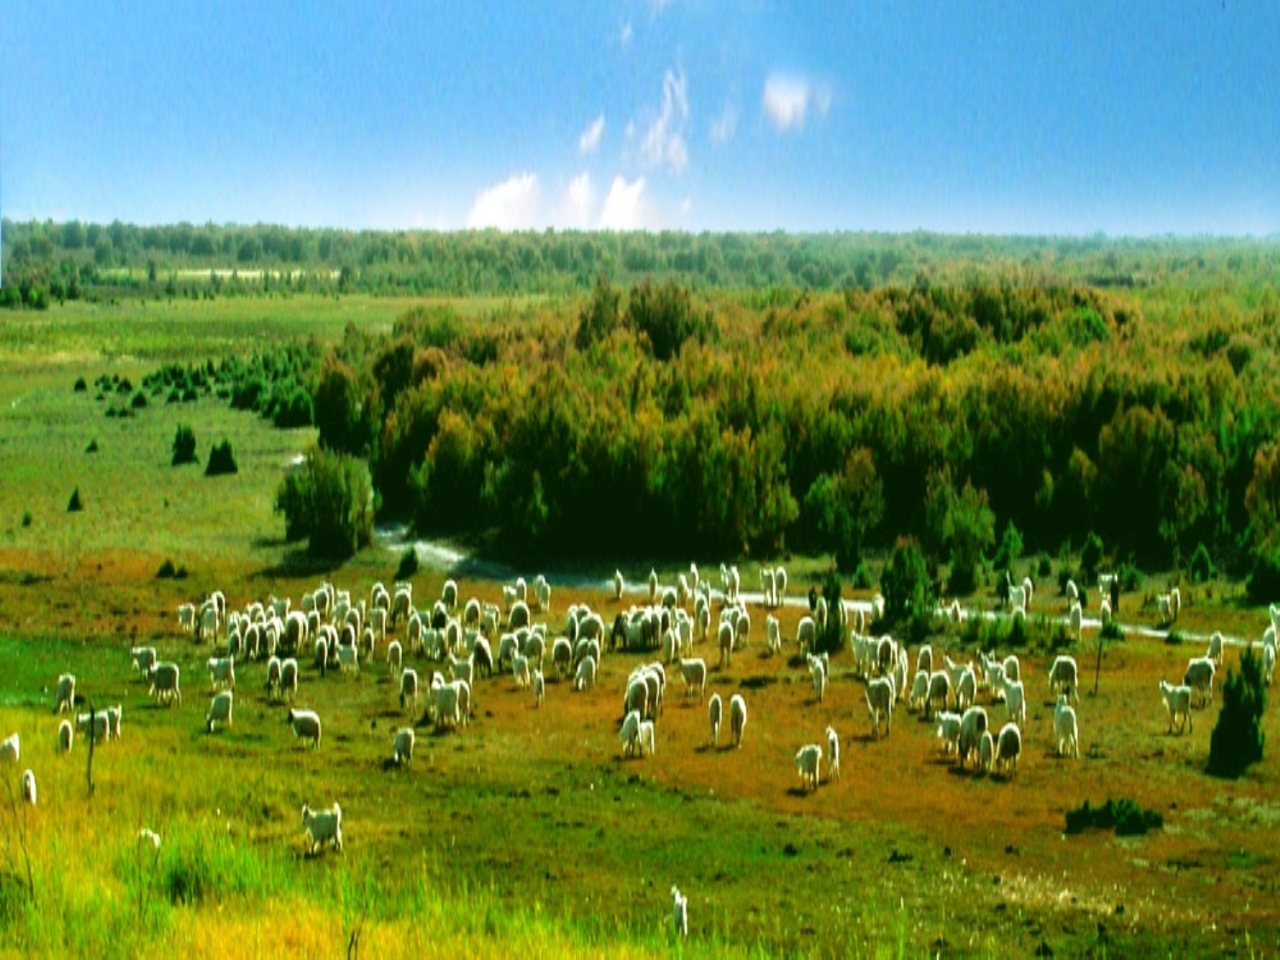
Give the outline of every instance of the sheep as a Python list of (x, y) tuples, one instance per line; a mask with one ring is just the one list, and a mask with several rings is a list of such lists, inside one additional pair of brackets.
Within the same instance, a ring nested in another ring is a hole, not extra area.
[(216, 658), (208, 658), (207, 667), (210, 678), (211, 688), (214, 692), (220, 689), (234, 689), (235, 684), (234, 667), (234, 657)]
[(193, 603), (181, 603), (177, 609), (177, 614), (180, 630), (186, 634), (194, 634), (196, 623), (196, 609)]
[(353, 644), (339, 644), (337, 648), (337, 656), (340, 673), (353, 673), (359, 676), (359, 657), (358, 648)]
[(980, 706), (972, 706), (963, 712), (961, 719), (961, 726), (957, 744), (957, 751), (960, 767), (964, 767), (969, 757), (978, 753), (980, 737), (988, 730), (988, 719), (985, 709)]
[(157, 655), (155, 647), (133, 647), (130, 652), (133, 666), (141, 675), (146, 676), (151, 668), (157, 661)]
[(907, 706), (909, 710), (925, 707), (927, 703), (928, 691), (930, 679), (929, 675), (925, 670), (920, 670), (915, 674), (911, 690), (907, 700)]
[(105, 708), (102, 712), (105, 715), (107, 728), (107, 739), (119, 739), (121, 735), (122, 709), (122, 704), (117, 705)]
[(944, 671), (936, 671), (929, 676), (928, 694), (925, 701), (925, 715), (926, 721), (930, 716), (930, 710), (945, 710), (949, 702), (951, 686), (950, 676)]
[(435, 726), (438, 731), (447, 726), (456, 729), (460, 721), (461, 713), (458, 700), (458, 688), (450, 683), (442, 683), (438, 685), (433, 682), (431, 692), (431, 702)]
[(872, 732), (874, 738), (879, 739), (880, 718), (884, 719), (886, 737), (890, 735), (893, 702), (896, 696), (893, 679), (889, 677), (878, 677), (867, 682), (865, 692), (868, 709), (871, 716), (873, 728)]
[(781, 641), (780, 624), (776, 617), (772, 614), (766, 615), (766, 648), (769, 653), (774, 654), (779, 653), (781, 649)]
[(150, 680), (149, 695), (156, 697), (162, 702), (170, 704), (176, 699), (179, 705), (181, 704), (180, 677), (179, 667), (176, 663), (166, 662), (159, 662), (152, 665), (150, 672)]
[(827, 661), (822, 657), (806, 654), (812, 680), (815, 695), (819, 703), (823, 701), (827, 684)]
[(1110, 624), (1113, 618), (1113, 613), (1111, 604), (1108, 598), (1104, 597), (1100, 600), (1099, 609), (1099, 617), (1101, 625), (1105, 627)]
[(587, 656), (580, 661), (575, 672), (574, 691), (579, 692), (592, 689), (595, 685), (597, 662), (593, 656)]
[(933, 665), (932, 648), (928, 643), (920, 647), (917, 654), (917, 673), (922, 672), (930, 675), (933, 671)]
[(393, 760), (398, 765), (406, 765), (411, 762), (417, 735), (412, 727), (404, 727), (396, 731), (393, 742)]
[(535, 701), (535, 707), (541, 708), (545, 693), (545, 681), (541, 669), (535, 669), (532, 676), (532, 685)]
[(105, 711), (96, 711), (90, 714), (79, 714), (76, 718), (76, 727), (83, 733), (90, 736), (93, 741), (99, 743), (105, 742), (109, 737), (108, 720)]
[(1213, 689), (1215, 673), (1214, 661), (1207, 658), (1191, 658), (1184, 676), (1183, 683), (1199, 695), (1201, 707), (1205, 706), (1206, 700), (1211, 703), (1213, 699)]
[(958, 752), (958, 743), (961, 730), (962, 718), (960, 714), (947, 711), (940, 711), (936, 717), (936, 736), (941, 740), (944, 753)]
[(531, 682), (531, 675), (529, 659), (521, 654), (514, 654), (512, 661), (512, 671), (515, 682), (516, 689), (525, 689)]
[(1061, 693), (1058, 698), (1054, 713), (1054, 733), (1057, 746), (1057, 752), (1060, 757), (1069, 752), (1072, 757), (1078, 759), (1078, 730), (1075, 710), (1069, 705), (1066, 693)]
[(640, 756), (644, 758), (647, 745), (648, 755), (652, 756), (655, 752), (656, 748), (655, 735), (655, 726), (653, 720), (642, 720), (639, 725), (639, 748)]
[(620, 601), (624, 591), (624, 580), (623, 575), (620, 570), (615, 570), (613, 582), (614, 590), (614, 597), (615, 601)]
[(816, 622), (812, 616), (803, 616), (799, 622), (797, 630), (797, 643), (802, 654), (808, 652), (815, 647), (817, 629)]
[(1068, 609), (1079, 601), (1079, 591), (1075, 581), (1069, 579), (1066, 584), (1065, 593)]
[(1049, 674), (1049, 681), (1051, 693), (1055, 695), (1064, 694), (1078, 702), (1078, 671), (1075, 659), (1068, 655), (1060, 655), (1055, 659)]
[(984, 773), (991, 772), (994, 756), (994, 740), (990, 729), (983, 731), (979, 740), (978, 751), (978, 767)]
[(1182, 733), (1184, 728), (1189, 732), (1193, 732), (1191, 709), (1191, 688), (1185, 685), (1175, 686), (1168, 683), (1162, 679), (1159, 684), (1160, 696), (1169, 717), (1168, 733), (1173, 734), (1175, 721), (1181, 716), (1182, 722), (1178, 728), (1178, 734)]
[(782, 566), (778, 566), (774, 572), (774, 589), (773, 606), (780, 606), (784, 605), (788, 582), (788, 577), (786, 569)]
[(630, 757), (640, 750), (640, 735), (641, 711), (633, 709), (626, 713), (619, 731), (619, 737), (622, 744), (624, 757)]
[(341, 809), (336, 801), (330, 809), (322, 811), (313, 811), (307, 802), (302, 806), (302, 823), (311, 841), (310, 854), (314, 855), (322, 844), (327, 841), (332, 841), (335, 851), (339, 852), (343, 850), (341, 827)]
[(817, 790), (820, 777), (820, 770), (822, 758), (822, 747), (816, 744), (809, 744), (800, 748), (795, 755), (794, 760), (804, 790)]
[(1171, 627), (1177, 620), (1180, 608), (1180, 592), (1178, 587), (1174, 587), (1166, 594), (1162, 594), (1157, 597), (1157, 603), (1159, 618), (1159, 627), (1164, 628)]
[(6, 763), (10, 763), (16, 766), (20, 758), (20, 741), (18, 732), (15, 732), (8, 737), (4, 741), (0, 742), (0, 764)]
[(57, 733), (57, 744), (59, 753), (69, 753), (72, 747), (74, 734), (74, 729), (70, 720), (65, 719), (60, 722)]
[(1082, 609), (1078, 600), (1071, 605), (1068, 618), (1068, 635), (1077, 644), (1081, 642), (1082, 620)]
[(1006, 723), (1002, 728), (996, 740), (995, 760), (997, 768), (1007, 776), (1011, 777), (1016, 776), (1018, 761), (1021, 751), (1021, 731), (1014, 723)]
[(1276, 662), (1277, 651), (1275, 643), (1263, 646), (1263, 667), (1265, 683), (1268, 687), (1271, 684)]
[(206, 715), (206, 733), (213, 733), (217, 723), (224, 722), (228, 727), (232, 726), (233, 691), (225, 690), (217, 693), (213, 696), (209, 710)]
[(64, 709), (72, 713), (74, 708), (76, 677), (68, 673), (59, 675), (57, 683), (55, 698), (55, 714), (61, 714)]
[(967, 707), (972, 706), (976, 698), (977, 685), (975, 673), (971, 665), (965, 665), (956, 674), (954, 680), (954, 697), (957, 711), (964, 711)]
[(1021, 679), (1020, 672), (1020, 661), (1016, 655), (1012, 654), (1005, 658), (1002, 664), (1004, 674), (1007, 679), (1017, 681)]
[(751, 619), (748, 611), (742, 608), (734, 623), (734, 648), (744, 648), (748, 645), (750, 636)]
[(700, 701), (705, 698), (705, 687), (707, 668), (705, 661), (701, 658), (689, 659), (681, 658), (679, 662), (682, 679), (685, 685), (685, 701), (691, 700), (695, 693)]
[(826, 730), (827, 740), (828, 774), (828, 783), (838, 781), (840, 777), (839, 764), (839, 756), (840, 752), (838, 735), (832, 727), (828, 726)]
[(1012, 586), (1009, 588), (1008, 601), (1009, 608), (1011, 615), (1020, 612), (1025, 615), (1027, 607), (1028, 599), (1025, 589), (1020, 586)]
[(733, 626), (726, 621), (719, 624), (717, 640), (720, 657), (718, 666), (723, 669), (731, 664), (731, 657), (735, 635)]
[(407, 667), (401, 674), (400, 679), (399, 698), (400, 708), (403, 712), (408, 702), (412, 714), (417, 714), (417, 702), (419, 687), (419, 678), (416, 670)]
[(287, 699), (292, 705), (297, 693), (298, 681), (298, 664), (296, 659), (292, 657), (281, 660), (280, 671), (280, 679), (278, 687), (278, 695), (281, 700)]
[(388, 644), (387, 653), (387, 660), (389, 672), (394, 675), (400, 672), (403, 667), (403, 649), (399, 640), (393, 640)]
[(1223, 660), (1223, 654), (1224, 638), (1221, 632), (1216, 631), (1209, 637), (1209, 645), (1206, 654), (1206, 658), (1210, 659), (1214, 662), (1216, 667), (1221, 667)]
[(1003, 681), (1003, 689), (1007, 715), (1008, 719), (1017, 723), (1020, 727), (1025, 726), (1026, 718), (1024, 689), (1021, 681), (1009, 680), (1006, 676)]
[(37, 804), (37, 790), (36, 781), (34, 773), (31, 769), (26, 769), (23, 774), (21, 781), (21, 789), (23, 801), (33, 806)]
[(747, 710), (744, 698), (739, 694), (735, 694), (730, 701), (730, 715), (731, 737), (733, 745), (737, 748), (741, 747), (747, 716)]
[(775, 597), (775, 576), (772, 568), (765, 567), (761, 567), (759, 573), (761, 585), (762, 603), (766, 608), (771, 608), (776, 606)]
[(308, 741), (313, 749), (317, 748), (321, 740), (322, 730), (321, 719), (313, 710), (299, 710), (290, 708), (287, 715), (287, 721), (294, 733), (297, 740)]
[(710, 725), (711, 743), (713, 749), (718, 747), (718, 741), (722, 717), (722, 701), (719, 693), (713, 693), (709, 700), (708, 709), (708, 716)]
[(673, 904), (673, 929), (676, 937), (688, 937), (687, 913), (687, 897), (681, 894), (674, 884), (671, 889)]

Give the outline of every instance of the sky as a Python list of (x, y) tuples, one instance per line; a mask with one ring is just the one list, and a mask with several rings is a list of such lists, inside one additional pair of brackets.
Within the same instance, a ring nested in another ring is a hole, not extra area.
[(873, 231), (1083, 235), (1271, 235), (1280, 233), (1280, 1), (1263, 0), (859, 0), (802, 2), (679, 0), (337, 2), (41, 0), (6, 4), (0, 19), (0, 213), (9, 218), (156, 223), (266, 223), (353, 228)]

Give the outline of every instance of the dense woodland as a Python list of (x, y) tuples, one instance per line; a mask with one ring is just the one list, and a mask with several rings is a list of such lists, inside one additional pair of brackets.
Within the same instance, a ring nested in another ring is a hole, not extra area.
[[(306, 389), (324, 452), (366, 460), (379, 514), (412, 520), (423, 533), (473, 536), (527, 555), (721, 557), (829, 551), (850, 571), (866, 551), (912, 535), (959, 589), (971, 584), (1001, 548), (1051, 553), (1099, 534), (1111, 560), (1155, 568), (1183, 565), (1200, 544), (1219, 566), (1241, 573), (1275, 550), (1280, 481), (1276, 276), (1280, 276), (1280, 243), (1272, 241), (1050, 239), (843, 235), (387, 234), (224, 227), (107, 227), (5, 222), (5, 278), (28, 277), (28, 289), (94, 277), (112, 291), (136, 272), (145, 294), (209, 296), (228, 290), (168, 291), (178, 266), (267, 268), (243, 294), (285, 284), (332, 283), (375, 292), (548, 292), (473, 317), (438, 302), (408, 311), (388, 334), (349, 327), (341, 343), (290, 355), (286, 388), (255, 387), (254, 396), (284, 398)], [(285, 500), (306, 502), (295, 481)]]

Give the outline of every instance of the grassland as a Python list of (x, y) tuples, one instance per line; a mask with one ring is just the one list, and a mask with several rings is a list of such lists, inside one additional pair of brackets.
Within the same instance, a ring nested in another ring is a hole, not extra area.
[[(39, 777), (40, 805), (12, 803), (18, 771), (7, 772), (0, 800), (0, 949), (6, 955), (362, 956), (669, 954), (668, 890), (674, 882), (690, 896), (690, 939), (676, 948), (686, 956), (1091, 955), (1274, 955), (1280, 948), (1273, 833), (1280, 814), (1280, 764), (1272, 753), (1237, 783), (1209, 779), (1202, 772), (1217, 705), (1196, 713), (1191, 735), (1168, 737), (1155, 681), (1175, 677), (1200, 645), (1134, 637), (1105, 649), (1097, 695), (1081, 697), (1081, 760), (1054, 757), (1044, 667), (1052, 652), (1043, 637), (1021, 651), (1030, 697), (1026, 752), (1016, 780), (962, 774), (940, 756), (931, 726), (901, 710), (888, 740), (872, 741), (860, 687), (841, 655), (826, 700), (815, 703), (804, 667), (760, 652), (764, 611), (753, 607), (757, 643), (712, 677), (711, 689), (746, 696), (751, 714), (742, 750), (708, 748), (704, 705), (682, 703), (679, 680), (671, 683), (654, 758), (622, 761), (615, 732), (624, 677), (641, 657), (607, 654), (597, 690), (578, 694), (553, 681), (541, 710), (506, 677), (479, 682), (472, 725), (440, 736), (424, 724), (410, 769), (389, 764), (391, 731), (412, 719), (397, 709), (395, 684), (379, 661), (349, 679), (304, 668), (299, 700), (325, 717), (325, 741), (315, 753), (295, 745), (280, 708), (266, 702), (261, 665), (240, 665), (233, 728), (206, 736), (206, 648), (178, 635), (175, 606), (221, 587), (234, 605), (311, 589), (323, 576), (359, 595), (394, 573), (396, 554), (375, 548), (339, 569), (311, 568), (285, 546), (271, 500), (285, 464), (312, 439), (309, 431), (281, 431), (208, 398), (186, 405), (153, 404), (127, 419), (105, 417), (109, 399), (71, 390), (76, 377), (140, 376), (163, 360), (197, 360), (280, 336), (338, 336), (347, 322), (387, 327), (403, 302), (299, 299), (57, 308), (0, 328), (0, 735), (20, 732), (24, 761)], [(54, 753), (53, 683), (70, 669), (86, 702), (124, 705), (124, 737), (95, 751), (89, 797), (84, 740), (64, 759)], [(1141, 838), (1062, 834), (1066, 810), (1109, 797), (1129, 797), (1164, 814), (1165, 829)], [(1182, 630), (1259, 636), (1266, 613), (1241, 607), (1238, 588), (1220, 584), (1188, 589)], [(155, 707), (129, 666), (128, 646), (147, 641), (183, 666), (184, 705)], [(832, 724), (842, 735), (842, 780), (803, 795), (790, 756)], [(208, 480), (200, 468), (168, 466), (176, 423), (192, 425), (201, 457), (224, 435), (235, 447), (240, 474)], [(347, 851), (307, 856), (298, 809), (341, 801)], [(620, 606), (591, 581), (556, 586), (554, 624), (569, 602), (588, 601), (610, 620)], [(1122, 600), (1122, 620), (1151, 625), (1154, 582)], [(414, 577), (416, 597), (436, 597), (444, 574), (432, 570)], [(463, 579), (462, 594), (498, 601), (499, 583)], [(792, 594), (805, 591), (820, 564), (794, 565)], [(133, 841), (143, 825), (165, 838), (157, 855)], [(182, 581), (154, 577), (166, 558), (189, 572)], [(1092, 687), (1093, 634), (1076, 653)], [(1034, 611), (1056, 615), (1063, 602), (1043, 589)], [(781, 611), (783, 636), (794, 636), (800, 609)], [(65, 502), (78, 486), (86, 509), (68, 515)], [(933, 641), (956, 654), (959, 638), (942, 632)], [(1280, 734), (1273, 710), (1264, 720), (1270, 743)]]

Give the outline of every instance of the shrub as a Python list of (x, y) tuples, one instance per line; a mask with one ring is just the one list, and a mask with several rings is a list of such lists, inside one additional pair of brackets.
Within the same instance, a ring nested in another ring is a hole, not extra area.
[(1166, 645), (1175, 646), (1179, 646), (1183, 643), (1184, 639), (1183, 635), (1180, 630), (1173, 628), (1167, 631), (1165, 638)]
[(1193, 554), (1189, 568), (1189, 575), (1192, 583), (1204, 583), (1216, 577), (1216, 569), (1205, 545), (1202, 541), (1197, 546)]
[(73, 491), (67, 507), (67, 512), (80, 512), (83, 508), (82, 501), (77, 486)]
[(1089, 829), (1115, 830), (1117, 836), (1131, 836), (1144, 835), (1153, 829), (1163, 829), (1163, 818), (1160, 813), (1140, 806), (1130, 798), (1123, 798), (1117, 801), (1109, 799), (1101, 806), (1093, 806), (1087, 799), (1080, 808), (1066, 812), (1066, 833), (1073, 834)]
[(1118, 572), (1123, 592), (1135, 592), (1141, 590), (1143, 582), (1143, 576), (1140, 570), (1133, 563), (1121, 563)]
[(127, 394), (133, 392), (133, 387), (130, 380), (128, 378), (124, 378), (117, 381), (115, 389), (118, 394)]
[(24, 528), (28, 528), (32, 525), (33, 519), (31, 512), (28, 510), (24, 510), (21, 519), (21, 526)]
[(277, 492), (275, 510), (285, 515), (286, 539), (293, 541), (307, 539), (309, 553), (317, 556), (342, 559), (350, 556), (372, 540), (373, 501), (367, 466), (358, 459), (316, 447), (309, 450), (300, 467), (286, 474)]
[[(991, 561), (992, 567), (997, 570), (1010, 569), (1020, 559), (1023, 548), (1023, 541), (1020, 533), (1015, 525), (1011, 521), (1006, 523), (999, 545)], [(1042, 577), (1049, 574), (1041, 574)]]
[(885, 618), (891, 625), (910, 620), (916, 628), (927, 625), (935, 604), (933, 586), (924, 557), (917, 542), (909, 537), (899, 540), (887, 565), (881, 575), (881, 589), (885, 599)]
[(179, 424), (176, 431), (173, 446), (172, 466), (175, 466), (197, 462), (196, 449), (196, 439), (190, 426)]
[(1039, 579), (1046, 580), (1052, 576), (1052, 559), (1045, 553), (1041, 553), (1038, 557), (1036, 563), (1036, 574)]
[(416, 548), (411, 544), (402, 552), (396, 573), (395, 579), (401, 581), (407, 581), (418, 572), (419, 564)]
[(1086, 582), (1093, 582), (1096, 578), (1099, 566), (1103, 558), (1104, 546), (1100, 537), (1095, 533), (1091, 531), (1088, 535), (1081, 551), (1080, 560), (1081, 571)]
[(206, 470), (206, 476), (214, 476), (237, 473), (238, 469), (230, 441), (224, 438), (222, 442), (213, 446), (210, 452)]
[(166, 398), (166, 404), (173, 404), (181, 401), (181, 393), (178, 388), (174, 387), (169, 392)]
[(176, 569), (173, 563), (170, 559), (166, 559), (159, 568), (156, 574), (156, 579), (171, 579), (175, 577), (176, 573)]
[(272, 416), (273, 425), (278, 428), (293, 428), (310, 426), (312, 422), (312, 403), (310, 395), (304, 388), (295, 384), (290, 392), (279, 399)]
[(1261, 658), (1253, 653), (1252, 647), (1246, 647), (1242, 653), (1238, 669), (1230, 668), (1222, 689), (1222, 705), (1218, 720), (1211, 736), (1207, 770), (1211, 775), (1228, 778), (1238, 778), (1252, 764), (1262, 759), (1265, 740), (1261, 725), (1266, 706), (1266, 689)]
[(84, 377), (79, 377), (75, 382), (73, 390), (78, 393), (87, 391), (87, 384)]
[(1112, 619), (1101, 627), (1100, 634), (1103, 639), (1110, 640), (1124, 640), (1124, 633), (1122, 628), (1116, 620)]
[(1280, 598), (1280, 548), (1264, 548), (1255, 556), (1253, 568), (1246, 580), (1246, 596), (1252, 605), (1266, 605)]
[(838, 612), (842, 593), (841, 579), (835, 570), (829, 570), (824, 580), (822, 595), (827, 605), (828, 613), (825, 630), (816, 637), (815, 644), (817, 654), (827, 653), (834, 656), (842, 649), (844, 642), (844, 634), (841, 628)]
[(141, 391), (139, 391), (134, 394), (130, 404), (133, 409), (145, 409), (148, 405), (148, 399), (145, 393)]
[(95, 438), (90, 441), (85, 450), (87, 454), (95, 453), (99, 452), (99, 448)]

